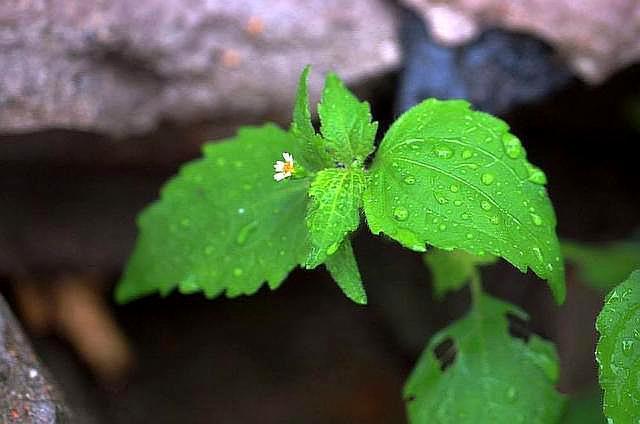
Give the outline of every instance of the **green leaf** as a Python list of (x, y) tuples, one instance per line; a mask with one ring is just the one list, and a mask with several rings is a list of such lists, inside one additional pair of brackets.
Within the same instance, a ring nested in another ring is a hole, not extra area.
[(358, 228), (360, 220), (360, 209), (362, 202), (362, 194), (365, 188), (365, 177), (363, 169), (353, 168), (331, 168), (318, 172), (309, 190), (310, 201), (306, 221), (309, 232), (312, 248), (305, 262), (306, 267), (313, 268), (322, 263), (329, 256), (336, 252), (347, 234)]
[(460, 289), (466, 285), (471, 278), (478, 274), (477, 266), (493, 264), (497, 261), (497, 257), (490, 255), (479, 256), (470, 254), (462, 250), (446, 251), (441, 249), (433, 248), (426, 253), (423, 258), (425, 262), (430, 268), (433, 278), (433, 283), (434, 295), (441, 300), (448, 291), (455, 291)]
[(555, 230), (556, 222), (554, 211), (544, 186), (546, 179), (542, 171), (527, 162), (525, 152), (517, 138), (509, 133), (507, 124), (485, 113), (472, 111), (466, 101), (441, 101), (430, 99), (409, 110), (394, 123), (383, 139), (371, 169), (371, 179), (364, 197), (364, 208), (368, 223), (373, 233), (383, 232), (413, 250), (424, 251), (427, 243), (446, 250), (461, 249), (476, 255), (490, 254), (502, 257), (524, 272), (530, 267), (542, 278), (547, 279), (557, 302), (563, 302), (565, 295), (564, 266)]
[[(554, 388), (558, 374), (557, 357), (552, 344), (532, 335), (528, 342), (512, 337), (508, 331), (507, 312), (524, 319), (526, 314), (514, 306), (483, 295), (468, 315), (435, 335), (420, 358), (404, 389), (410, 423), (459, 424), (506, 424), (519, 423), (546, 424), (557, 423), (563, 411), (563, 398)], [(451, 340), (453, 344), (445, 356), (455, 354), (452, 364), (443, 370), (435, 352), (437, 347), (446, 340)]]
[(604, 413), (612, 423), (636, 423), (640, 415), (640, 270), (637, 270), (607, 295), (604, 306), (597, 319), (596, 327), (600, 335), (595, 355), (599, 365), (599, 376), (600, 384), (604, 390)]
[(312, 171), (316, 171), (333, 165), (328, 153), (323, 146), (324, 141), (316, 132), (311, 120), (311, 113), (309, 107), (309, 102), (307, 85), (308, 77), (311, 67), (307, 65), (304, 69), (300, 77), (293, 114), (293, 120), (290, 130), (300, 148), (300, 153), (299, 157), (305, 167)]
[(337, 252), (326, 259), (325, 265), (328, 270), (340, 288), (347, 297), (356, 303), (363, 304), (367, 304), (367, 297), (353, 252), (350, 241), (347, 238), (341, 245)]
[(562, 251), (566, 260), (575, 264), (578, 269), (578, 278), (583, 282), (596, 288), (605, 289), (612, 289), (617, 282), (624, 280), (634, 269), (640, 268), (640, 243), (623, 241), (601, 244), (585, 244), (574, 242), (562, 241)]
[(350, 165), (355, 161), (362, 164), (367, 156), (373, 151), (373, 145), (378, 123), (372, 121), (369, 104), (365, 102), (360, 102), (343, 84), (335, 74), (329, 73), (326, 78), (325, 85), (318, 111), (321, 123), (321, 132), (325, 140), (323, 145), (329, 152), (334, 160), (345, 165)]
[(287, 133), (272, 124), (261, 127), (241, 129), (236, 137), (204, 146), (204, 158), (187, 164), (162, 190), (161, 199), (150, 206), (139, 217), (140, 232), (135, 250), (129, 262), (116, 294), (117, 299), (122, 302), (158, 291), (165, 294), (177, 287), (184, 293), (202, 291), (212, 298), (225, 290), (228, 296), (255, 293), (266, 279), (272, 289), (278, 287), (293, 267), (302, 261), (308, 252), (307, 235), (304, 218), (307, 207), (307, 194), (308, 180), (303, 179), (275, 182), (273, 178), (273, 163), (282, 157), (283, 150), (297, 155), (294, 139)]

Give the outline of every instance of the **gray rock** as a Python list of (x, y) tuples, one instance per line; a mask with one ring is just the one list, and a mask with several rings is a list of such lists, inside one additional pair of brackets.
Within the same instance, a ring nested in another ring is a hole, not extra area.
[(26, 132), (49, 128), (79, 129), (119, 136), (145, 133), (162, 121), (185, 123), (202, 120), (252, 122), (267, 119), (284, 122), (288, 118), (299, 73), (305, 64), (315, 65), (317, 72), (311, 79), (312, 97), (317, 97), (320, 86), (320, 73), (332, 68), (352, 84), (380, 75), (399, 64), (394, 11), (384, 0), (283, 0), (272, 2), (257, 0), (140, 0), (134, 4), (126, 0), (103, 1), (43, 0), (4, 0), (0, 5), (0, 132)]
[(37, 359), (19, 325), (1, 296), (0, 297), (0, 422), (10, 424), (58, 424), (72, 422), (70, 412), (61, 397), (59, 392)]
[(423, 17), (435, 41), (447, 45), (460, 45), (468, 43), (488, 27), (495, 27), (534, 35), (552, 45), (565, 59), (574, 71), (586, 81), (593, 84), (601, 82), (616, 71), (640, 60), (640, 3), (636, 0), (474, 0), (400, 0), (408, 7), (413, 9)]

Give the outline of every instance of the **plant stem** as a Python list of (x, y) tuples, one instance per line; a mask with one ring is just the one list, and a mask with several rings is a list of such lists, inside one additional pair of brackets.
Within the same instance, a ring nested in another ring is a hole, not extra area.
[(470, 283), (472, 301), (472, 305), (475, 307), (478, 306), (483, 291), (482, 288), (481, 278), (479, 273), (476, 269), (472, 273)]

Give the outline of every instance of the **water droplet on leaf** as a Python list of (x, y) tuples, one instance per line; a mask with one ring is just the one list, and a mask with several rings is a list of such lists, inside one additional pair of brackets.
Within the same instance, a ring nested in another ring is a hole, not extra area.
[(331, 244), (326, 250), (327, 255), (332, 255), (338, 250), (340, 243), (341, 242), (338, 242)]
[(529, 172), (528, 181), (540, 185), (545, 185), (547, 182), (547, 178), (544, 172), (538, 168), (531, 165), (529, 165), (528, 168), (528, 174)]
[(403, 207), (399, 206), (399, 207), (394, 208), (393, 213), (394, 218), (399, 221), (403, 221), (407, 219), (409, 214), (407, 209)]
[(534, 225), (538, 226), (542, 225), (543, 222), (541, 217), (539, 215), (532, 213), (530, 215), (532, 221)]
[(447, 146), (441, 145), (435, 147), (434, 152), (436, 156), (442, 159), (448, 159), (452, 157), (453, 155), (453, 150)]
[(483, 184), (487, 185), (491, 185), (495, 180), (495, 176), (491, 173), (485, 173), (481, 176), (481, 180)]
[(515, 159), (519, 158), (522, 154), (522, 149), (520, 140), (512, 134), (506, 133), (502, 139), (504, 148), (506, 153), (510, 158)]
[(481, 208), (486, 211), (490, 210), (492, 207), (492, 206), (489, 201), (484, 200), (482, 201), (481, 202)]
[(404, 178), (404, 183), (408, 185), (411, 185), (415, 184), (416, 181), (415, 177), (414, 177), (410, 175)]
[(243, 245), (258, 226), (258, 221), (254, 221), (250, 223), (241, 228), (237, 236), (236, 241), (239, 245)]

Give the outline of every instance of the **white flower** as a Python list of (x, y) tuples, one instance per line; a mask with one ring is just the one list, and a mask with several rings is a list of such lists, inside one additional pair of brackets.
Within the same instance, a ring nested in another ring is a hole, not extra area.
[(277, 181), (281, 181), (291, 176), (295, 172), (294, 161), (293, 156), (285, 151), (283, 154), (284, 161), (277, 161), (274, 165), (275, 173), (273, 178)]

